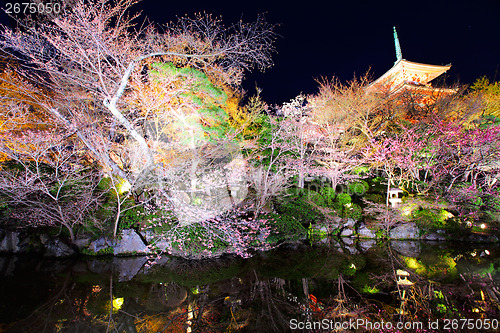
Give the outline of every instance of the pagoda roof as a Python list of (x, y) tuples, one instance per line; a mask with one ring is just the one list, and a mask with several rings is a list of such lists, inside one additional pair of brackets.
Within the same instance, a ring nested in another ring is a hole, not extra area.
[(428, 85), (421, 85), (404, 82), (404, 83), (400, 84), (392, 89), (391, 93), (396, 95), (401, 92), (406, 91), (411, 91), (416, 92), (421, 94), (434, 95), (438, 96), (439, 95), (444, 95), (453, 94), (457, 92), (458, 88), (438, 88), (432, 87)]
[(393, 67), (376, 80), (366, 87), (366, 91), (371, 92), (381, 91), (385, 90), (391, 92), (405, 84), (418, 85), (431, 87), (429, 82), (444, 73), (451, 68), (451, 64), (445, 65), (433, 65), (414, 62), (402, 59), (395, 63)]

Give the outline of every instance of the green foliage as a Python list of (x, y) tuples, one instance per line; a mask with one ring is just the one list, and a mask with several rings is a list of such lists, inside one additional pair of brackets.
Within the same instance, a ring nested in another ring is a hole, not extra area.
[(83, 249), (81, 250), (81, 254), (89, 256), (99, 256), (108, 255), (112, 255), (114, 254), (114, 250), (113, 247), (109, 247), (101, 249), (97, 252), (94, 252), (88, 249)]
[(268, 126), (268, 123), (262, 118), (267, 116), (264, 111), (266, 110), (267, 104), (262, 99), (259, 94), (250, 97), (247, 103), (244, 107), (238, 107), (235, 103), (235, 98), (230, 98), (228, 102), (232, 107), (228, 107), (229, 121), (232, 127), (237, 129), (237, 132), (241, 133), (242, 138), (246, 140), (251, 140), (258, 139), (262, 126)]
[(455, 184), (450, 192), (450, 194), (455, 202), (464, 205), (468, 205), (473, 207), (470, 208), (476, 209), (484, 205), (482, 198), (484, 195), (483, 190), (469, 182), (465, 182), (463, 183)]
[[(186, 252), (190, 254), (200, 254), (207, 250), (211, 252), (212, 254), (219, 253), (228, 247), (229, 243), (218, 237), (214, 234), (207, 233), (206, 227), (198, 224), (193, 224), (178, 229), (177, 232), (183, 235), (181, 240), (176, 240), (172, 241), (172, 248), (177, 251)], [(204, 244), (211, 244), (211, 246), (207, 246)]]
[(307, 202), (307, 197), (304, 195), (300, 197), (287, 198), (287, 200), (282, 202), (277, 205), (276, 210), (280, 215), (288, 216), (293, 217), (303, 225), (306, 226), (317, 221), (322, 219), (322, 214), (315, 208), (311, 204)]
[(328, 236), (327, 232), (321, 230), (317, 228), (313, 228), (313, 227), (314, 226), (310, 225), (307, 230), (307, 239), (312, 242), (320, 240)]
[(3, 202), (3, 199), (1, 195), (0, 196), (0, 221), (7, 220), (8, 220), (12, 212), (12, 208), (6, 203)]
[(148, 216), (144, 213), (146, 213), (144, 207), (140, 206), (138, 206), (127, 210), (121, 215), (119, 223), (119, 230), (127, 229), (131, 228), (136, 227), (142, 222), (143, 222), (145, 217), (148, 218)]
[(362, 216), (362, 208), (357, 204), (352, 202), (352, 199), (350, 195), (346, 193), (340, 193), (336, 198), (331, 207), (335, 210), (340, 217), (345, 218), (351, 218), (355, 220), (361, 220)]
[(367, 294), (376, 294), (380, 292), (380, 290), (376, 287), (372, 287), (368, 285), (366, 285), (361, 288), (361, 292)]
[(495, 194), (489, 194), (485, 195), (483, 199), (484, 203), (485, 206), (489, 208), (490, 211), (499, 212), (500, 212), (500, 195), (497, 193), (493, 193)]
[(380, 292), (380, 290), (376, 287), (371, 285), (373, 285), (377, 283), (376, 279), (371, 278), (369, 273), (365, 271), (356, 274), (353, 279), (352, 282), (355, 288), (365, 294), (376, 294)]
[(336, 201), (342, 206), (346, 206), (344, 205), (348, 204), (352, 202), (352, 199), (350, 195), (346, 193), (341, 193), (337, 196)]
[(475, 81), (471, 87), (471, 90), (477, 92), (484, 92), (497, 95), (500, 95), (500, 86), (499, 82), (490, 83), (489, 79), (485, 76), (479, 78)]
[(322, 187), (320, 192), (324, 199), (324, 202), (326, 206), (333, 206), (334, 200), (335, 202), (336, 194), (335, 189), (334, 189), (330, 187)]
[(440, 215), (435, 211), (428, 209), (421, 209), (423, 210), (416, 211), (412, 214), (416, 220), (418, 225), (427, 229), (434, 230), (442, 229), (444, 226), (444, 221), (440, 219)]
[(344, 206), (343, 214), (342, 218), (350, 218), (358, 221), (361, 220), (362, 216), (362, 211), (361, 207), (357, 204), (353, 203), (351, 203)]
[(154, 233), (159, 235), (167, 233), (175, 226), (179, 223), (172, 211), (158, 209), (149, 213), (147, 210), (142, 214), (141, 213), (140, 221), (136, 222), (143, 224), (145, 229), (152, 231)]
[[(479, 94), (482, 98), (484, 105), (484, 111), (483, 115), (488, 115), (492, 116), (496, 118), (500, 117), (500, 82), (490, 82), (487, 77), (483, 76), (475, 81), (471, 88), (474, 94)], [(494, 121), (494, 118), (490, 119)]]
[(367, 182), (363, 180), (358, 181), (354, 182), (353, 182), (348, 185), (349, 191), (349, 193), (351, 193), (358, 196), (363, 196), (369, 190), (369, 186)]
[(382, 195), (373, 193), (369, 193), (365, 195), (365, 199), (372, 202), (380, 204), (385, 203), (386, 199)]
[[(185, 98), (198, 107), (198, 116), (186, 118), (184, 121), (189, 123), (194, 128), (198, 127), (203, 130), (203, 138), (197, 138), (200, 140), (205, 140), (209, 142), (217, 142), (217, 140), (226, 136), (230, 130), (229, 122), (229, 116), (223, 107), (227, 107), (227, 102), (228, 96), (223, 90), (215, 86), (210, 80), (205, 73), (195, 69), (186, 67), (182, 68), (177, 68), (173, 63), (152, 63), (151, 77), (155, 80), (159, 80), (166, 76), (173, 77), (184, 83), (186, 92), (182, 93), (181, 97)], [(192, 133), (183, 133), (187, 135), (183, 140), (191, 140)]]
[(302, 238), (306, 234), (307, 230), (300, 221), (293, 216), (287, 215), (281, 215), (272, 213), (269, 213), (263, 216), (263, 218), (268, 220), (268, 224), (271, 228), (269, 237), (268, 235), (267, 241), (271, 243), (275, 243), (279, 242), (283, 240), (298, 239)]
[(451, 281), (458, 275), (457, 264), (455, 261), (456, 256), (444, 249), (442, 254), (434, 253), (430, 253), (422, 252), (418, 258), (408, 257), (402, 257), (407, 267), (415, 271), (420, 276), (431, 279), (438, 279), (442, 281), (447, 280)]
[[(279, 125), (280, 119), (276, 118), (272, 118), (279, 123), (275, 123), (270, 120), (270, 116), (264, 113), (260, 115), (256, 118), (254, 122), (255, 130), (258, 134), (256, 141), (261, 148), (260, 155), (257, 159), (253, 159), (252, 161), (255, 166), (261, 165), (268, 166), (273, 158), (276, 159), (280, 153), (281, 153), (279, 149), (271, 149), (271, 142), (273, 139), (273, 133)], [(274, 139), (276, 141), (273, 143), (279, 147), (281, 138), (279, 137)], [(270, 170), (274, 172), (277, 170), (273, 168)]]
[(253, 121), (254, 127), (254, 131), (258, 133), (257, 139), (260, 144), (264, 144), (270, 142), (270, 140), (272, 132), (272, 127), (270, 124), (269, 115), (265, 113), (263, 113), (256, 117), (254, 123)]
[(387, 179), (383, 177), (375, 177), (370, 180), (369, 183), (370, 192), (373, 193), (379, 194), (384, 196), (386, 194), (387, 190), (387, 185), (382, 183), (387, 182)]
[(367, 166), (357, 166), (359, 167), (355, 167), (352, 171), (353, 174), (360, 175), (364, 175), (369, 173), (370, 172), (370, 168)]
[(101, 178), (97, 186), (98, 189), (104, 192), (109, 191), (109, 188), (110, 190), (112, 186), (112, 182), (111, 178), (107, 177), (102, 177), (104, 178)]
[(309, 190), (305, 190), (304, 195), (305, 198), (310, 201), (319, 206), (324, 206), (326, 205), (326, 201), (324, 197), (319, 193), (315, 191)]
[(422, 209), (413, 211), (412, 215), (419, 228), (427, 231), (446, 230), (451, 233), (457, 233), (463, 231), (465, 227), (461, 225), (459, 219), (451, 218), (452, 216), (449, 212), (444, 209)]
[(386, 239), (388, 237), (387, 232), (385, 229), (380, 228), (376, 230), (375, 234), (377, 239)]

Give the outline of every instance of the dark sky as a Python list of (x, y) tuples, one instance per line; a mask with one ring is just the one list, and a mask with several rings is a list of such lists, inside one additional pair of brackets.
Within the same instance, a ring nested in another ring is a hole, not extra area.
[(251, 21), (260, 13), (265, 13), (268, 21), (279, 25), (277, 32), (282, 36), (276, 43), (277, 53), (274, 57), (275, 66), (264, 73), (257, 72), (247, 76), (244, 86), (251, 95), (254, 91), (255, 82), (262, 88), (264, 99), (271, 103), (281, 103), (290, 99), (302, 92), (308, 94), (318, 91), (315, 78), (336, 76), (343, 81), (351, 80), (354, 75), (363, 75), (369, 68), (375, 79), (393, 66), (395, 57), (392, 27), (396, 26), (399, 35), (403, 56), (407, 60), (438, 65), (452, 63), (446, 82), (451, 84), (457, 81), (470, 84), (477, 78), (484, 75), (500, 80), (500, 67), (500, 1), (471, 0), (467, 1), (358, 1), (330, 2), (310, 0), (277, 2), (257, 0), (249, 1), (167, 1), (160, 6), (156, 0), (143, 0), (140, 6), (151, 20), (158, 22), (167, 22), (178, 16), (203, 11), (222, 16), (223, 21), (229, 24), (238, 20)]
[(457, 81), (468, 84), (483, 75), (500, 80), (500, 36), (500, 0), (435, 1), (360, 1), (330, 2), (310, 0), (278, 2), (258, 0), (247, 1), (185, 0), (144, 0), (133, 8), (142, 9), (143, 15), (158, 23), (166, 23), (186, 14), (191, 15), (197, 12), (205, 12), (220, 16), (227, 25), (240, 20), (253, 21), (259, 13), (265, 13), (268, 22), (278, 24), (277, 33), (282, 36), (276, 42), (277, 53), (273, 57), (275, 65), (264, 73), (256, 72), (247, 75), (244, 85), (249, 94), (254, 94), (255, 81), (263, 90), (263, 98), (270, 103), (281, 103), (287, 101), (302, 92), (308, 94), (313, 93), (318, 89), (314, 78), (336, 76), (342, 81), (350, 80), (354, 74), (361, 75), (371, 68), (373, 78), (380, 76), (394, 64), (395, 56), (392, 27), (396, 26), (399, 35), (403, 56), (407, 60), (438, 65), (452, 63), (452, 68), (447, 74), (446, 82), (451, 84)]

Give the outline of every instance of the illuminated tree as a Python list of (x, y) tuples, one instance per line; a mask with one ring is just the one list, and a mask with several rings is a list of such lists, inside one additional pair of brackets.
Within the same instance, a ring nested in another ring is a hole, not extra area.
[(341, 145), (360, 146), (375, 134), (385, 130), (388, 125), (390, 125), (391, 120), (398, 117), (396, 110), (391, 107), (382, 95), (369, 94), (363, 89), (369, 81), (367, 75), (358, 79), (356, 78), (344, 84), (334, 78), (330, 80), (323, 79), (319, 84), (319, 93), (308, 97), (308, 101), (311, 109), (311, 120), (323, 129), (323, 133), (328, 136), (329, 142), (336, 142)]
[[(148, 82), (137, 88), (130, 98), (130, 105), (136, 102), (144, 133), (148, 139), (148, 144), (153, 149), (155, 162), (157, 166), (157, 175), (150, 181), (155, 184), (164, 183), (172, 195), (171, 200), (174, 204), (174, 209), (181, 224), (188, 224), (203, 219), (214, 218), (217, 214), (230, 208), (241, 201), (241, 196), (228, 192), (246, 191), (246, 183), (243, 178), (246, 172), (237, 137), (237, 132), (229, 126), (227, 108), (227, 94), (213, 84), (203, 72), (190, 68), (177, 68), (171, 63), (153, 63)], [(134, 158), (132, 163), (141, 163), (141, 159)], [(131, 165), (136, 170), (141, 166)]]
[[(260, 15), (256, 22), (248, 24), (241, 22), (225, 28), (220, 21), (209, 15), (199, 15), (194, 18), (182, 17), (159, 32), (152, 25), (136, 30), (133, 16), (126, 14), (136, 1), (80, 0), (57, 15), (39, 23), (29, 20), (21, 21), (19, 30), (4, 29), (0, 42), (3, 51), (22, 65), (14, 69), (23, 80), (27, 79), (35, 89), (28, 89), (25, 94), (36, 100), (38, 112), (43, 113), (53, 126), (66, 130), (68, 135), (75, 135), (85, 147), (90, 158), (98, 162), (105, 172), (126, 180), (133, 190), (141, 191), (155, 181), (158, 188), (183, 180), (173, 160), (190, 164), (190, 191), (194, 190), (199, 182), (193, 174), (205, 158), (232, 142), (231, 138), (220, 141), (221, 130), (227, 132), (225, 115), (219, 104), (224, 104), (222, 91), (216, 93), (217, 87), (229, 87), (237, 91), (245, 70), (255, 67), (262, 69), (270, 66), (274, 37), (273, 28)], [(155, 122), (162, 128), (157, 137), (151, 137)], [(168, 137), (167, 144), (160, 139), (162, 135)], [(182, 152), (179, 148), (181, 143), (187, 144)], [(36, 89), (43, 92), (39, 99)], [(163, 88), (154, 81), (162, 81)]]
[[(240, 83), (244, 71), (254, 66), (265, 68), (271, 64), (270, 55), (274, 38), (273, 27), (266, 23), (262, 17), (252, 24), (239, 23), (227, 28), (209, 15), (201, 15), (194, 18), (182, 17), (175, 23), (168, 25), (163, 33), (157, 32), (152, 26), (133, 32), (133, 18), (126, 14), (135, 1), (123, 0), (113, 3), (106, 0), (77, 1), (72, 8), (66, 8), (56, 17), (44, 22), (24, 21), (21, 31), (3, 30), (1, 43), (3, 50), (24, 64), (23, 72), (40, 73), (37, 83), (51, 91), (52, 98), (40, 104), (53, 120), (69, 128), (73, 128), (92, 154), (106, 167), (123, 177), (131, 177), (111, 157), (111, 149), (98, 150), (98, 139), (87, 137), (97, 132), (101, 138), (109, 141), (115, 127), (122, 127), (128, 139), (140, 147), (144, 167), (141, 173), (134, 173), (130, 183), (150, 172), (154, 167), (154, 154), (147, 141), (134, 122), (135, 110), (124, 102), (133, 84), (140, 85), (143, 79), (142, 70), (144, 65), (153, 60), (170, 61), (177, 67), (188, 67), (201, 70), (214, 79), (236, 87)], [(86, 131), (89, 119), (93, 131)], [(87, 112), (90, 106), (92, 112)]]
[(361, 149), (376, 133), (384, 131), (395, 115), (386, 111), (389, 107), (381, 96), (365, 93), (364, 88), (368, 80), (366, 76), (359, 79), (354, 79), (344, 85), (336, 79), (319, 81), (319, 93), (308, 97), (308, 101), (310, 109), (310, 123), (315, 127), (316, 147), (316, 154), (315, 159), (319, 165), (316, 170), (317, 175), (326, 177), (331, 180), (333, 188), (355, 177), (351, 171), (364, 162), (362, 158)]
[(0, 140), (0, 153), (4, 154), (9, 160), (1, 165), (0, 172), (0, 203), (9, 205), (13, 209), (10, 217), (22, 222), (21, 226), (37, 227), (44, 226), (63, 227), (67, 229), (71, 241), (75, 240), (74, 230), (76, 226), (85, 225), (88, 213), (93, 211), (102, 200), (102, 193), (97, 187), (102, 175), (90, 165), (81, 164), (81, 158), (78, 153), (78, 148), (69, 142), (61, 146), (66, 139), (64, 135), (54, 130), (41, 131), (27, 130), (7, 139), (3, 135)]
[(472, 95), (480, 98), (482, 103), (482, 107), (484, 108), (483, 115), (488, 115), (500, 118), (500, 83), (496, 82), (490, 83), (489, 79), (485, 77), (480, 77), (482, 78), (477, 79), (471, 87)]

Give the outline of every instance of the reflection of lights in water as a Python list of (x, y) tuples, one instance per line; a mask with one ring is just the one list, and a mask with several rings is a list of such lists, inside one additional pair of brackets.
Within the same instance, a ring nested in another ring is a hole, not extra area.
[[(124, 298), (114, 298), (113, 296), (112, 307), (113, 313), (114, 313), (121, 309), (122, 306), (124, 302)], [(109, 312), (109, 306), (110, 302), (108, 300), (106, 308), (107, 308)]]
[(481, 229), (486, 229), (486, 224), (482, 223), (480, 226)]
[(113, 308), (114, 310), (118, 310), (121, 309), (122, 306), (124, 302), (124, 298), (114, 298), (113, 301)]

